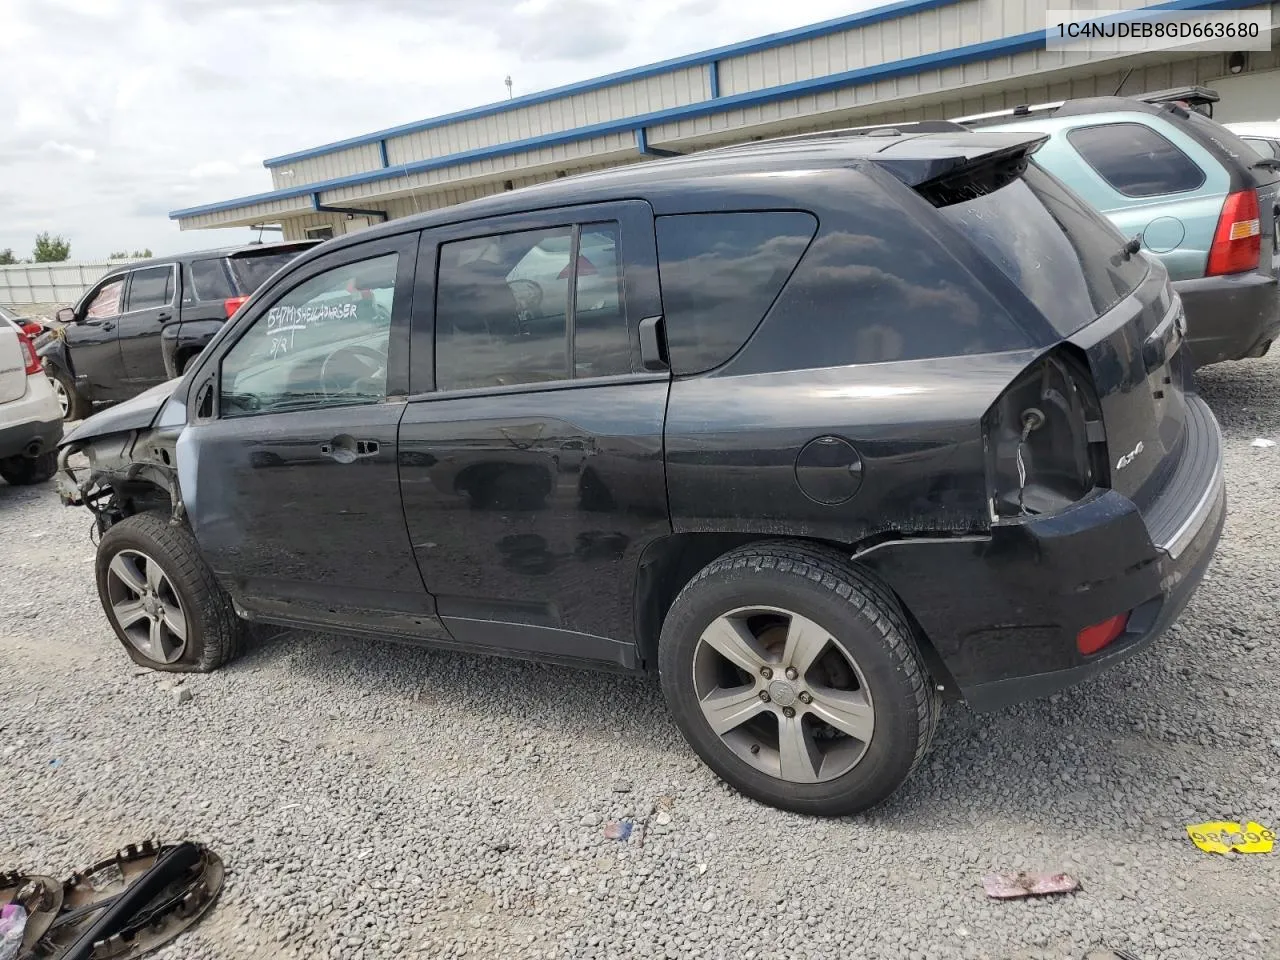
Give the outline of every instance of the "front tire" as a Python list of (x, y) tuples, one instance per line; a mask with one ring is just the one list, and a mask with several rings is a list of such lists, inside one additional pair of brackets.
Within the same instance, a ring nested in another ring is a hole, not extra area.
[(858, 813), (884, 800), (908, 778), (927, 752), (937, 721), (940, 703), (900, 606), (885, 587), (835, 551), (796, 542), (749, 544), (710, 563), (681, 590), (664, 621), (659, 648), (659, 669), (665, 698), (682, 733), (706, 764), (731, 786), (762, 803), (800, 813), (831, 816)]
[(51, 383), (63, 413), (63, 420), (68, 421), (74, 421), (82, 419), (91, 413), (91, 405), (84, 400), (77, 392), (72, 378), (65, 372), (59, 369), (46, 366), (45, 371)]
[(141, 666), (169, 672), (209, 672), (236, 658), (247, 629), (201, 556), (193, 536), (187, 527), (171, 522), (166, 512), (150, 512), (134, 515), (113, 525), (102, 537), (97, 552), (97, 586), (104, 613), (130, 657)]
[(0, 460), (0, 476), (10, 484), (17, 486), (22, 485), (31, 485), (46, 482), (57, 472), (57, 451), (55, 450), (34, 457), (14, 456)]

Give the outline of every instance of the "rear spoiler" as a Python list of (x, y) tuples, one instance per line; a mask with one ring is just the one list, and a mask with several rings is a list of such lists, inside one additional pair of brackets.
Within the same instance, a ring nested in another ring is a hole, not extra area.
[(1014, 143), (994, 144), (986, 151), (967, 151), (963, 154), (931, 157), (898, 157), (887, 151), (874, 155), (871, 160), (918, 193), (936, 207), (942, 207), (993, 192), (1020, 176), (1025, 170), (1033, 153), (1049, 138), (1046, 134), (1012, 135)]

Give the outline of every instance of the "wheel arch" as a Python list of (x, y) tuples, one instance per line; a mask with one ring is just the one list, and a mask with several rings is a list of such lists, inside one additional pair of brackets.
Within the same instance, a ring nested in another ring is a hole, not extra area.
[(854, 559), (859, 551), (884, 538), (852, 544), (812, 538), (754, 533), (695, 532), (671, 534), (648, 545), (642, 554), (637, 569), (634, 588), (635, 634), (639, 658), (645, 669), (652, 670), (657, 662), (659, 638), (666, 615), (679, 592), (703, 567), (733, 550), (756, 543), (791, 543), (801, 547), (818, 547), (839, 553), (843, 559), (881, 587), (901, 608), (931, 676), (948, 698), (958, 697), (958, 688), (927, 634), (900, 595), (872, 569)]

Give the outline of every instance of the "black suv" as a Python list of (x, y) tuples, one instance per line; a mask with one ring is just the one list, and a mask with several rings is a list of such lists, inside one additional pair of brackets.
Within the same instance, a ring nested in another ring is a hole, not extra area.
[(191, 253), (124, 264), (108, 273), (84, 294), (75, 306), (60, 309), (56, 318), (62, 324), (36, 341), (37, 351), (59, 397), (66, 419), (73, 420), (89, 415), (95, 402), (126, 400), (167, 379), (176, 377), (256, 288), (315, 241), (276, 244), (261, 244)]
[[(1161, 264), (1130, 252), (1125, 238), (1028, 158), (1040, 139), (1017, 134), (895, 132), (771, 141), (563, 180), (386, 224), (310, 251), (258, 291), (176, 384), (86, 421), (65, 440), (58, 487), (67, 503), (88, 505), (101, 532), (96, 581), (108, 620), (135, 661), (163, 670), (211, 671), (238, 653), (247, 620), (391, 637), (476, 651), (658, 673), (671, 710), (691, 745), (720, 776), (754, 798), (793, 810), (830, 815), (864, 809), (891, 794), (926, 753), (944, 695), (985, 709), (1052, 692), (1143, 648), (1179, 614), (1210, 561), (1225, 514), (1219, 427), (1203, 402), (1184, 388), (1183, 313)], [(73, 451), (88, 454), (88, 470), (67, 469)]]

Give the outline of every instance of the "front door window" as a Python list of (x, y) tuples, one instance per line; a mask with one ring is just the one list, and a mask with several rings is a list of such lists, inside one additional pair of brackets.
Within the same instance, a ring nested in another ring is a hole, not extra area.
[(386, 398), (388, 349), (399, 254), (393, 253), (367, 260), (346, 264), (317, 275), (294, 288), (264, 313), (223, 358), (220, 376), (221, 415), (225, 418), (326, 406), (376, 402)]

